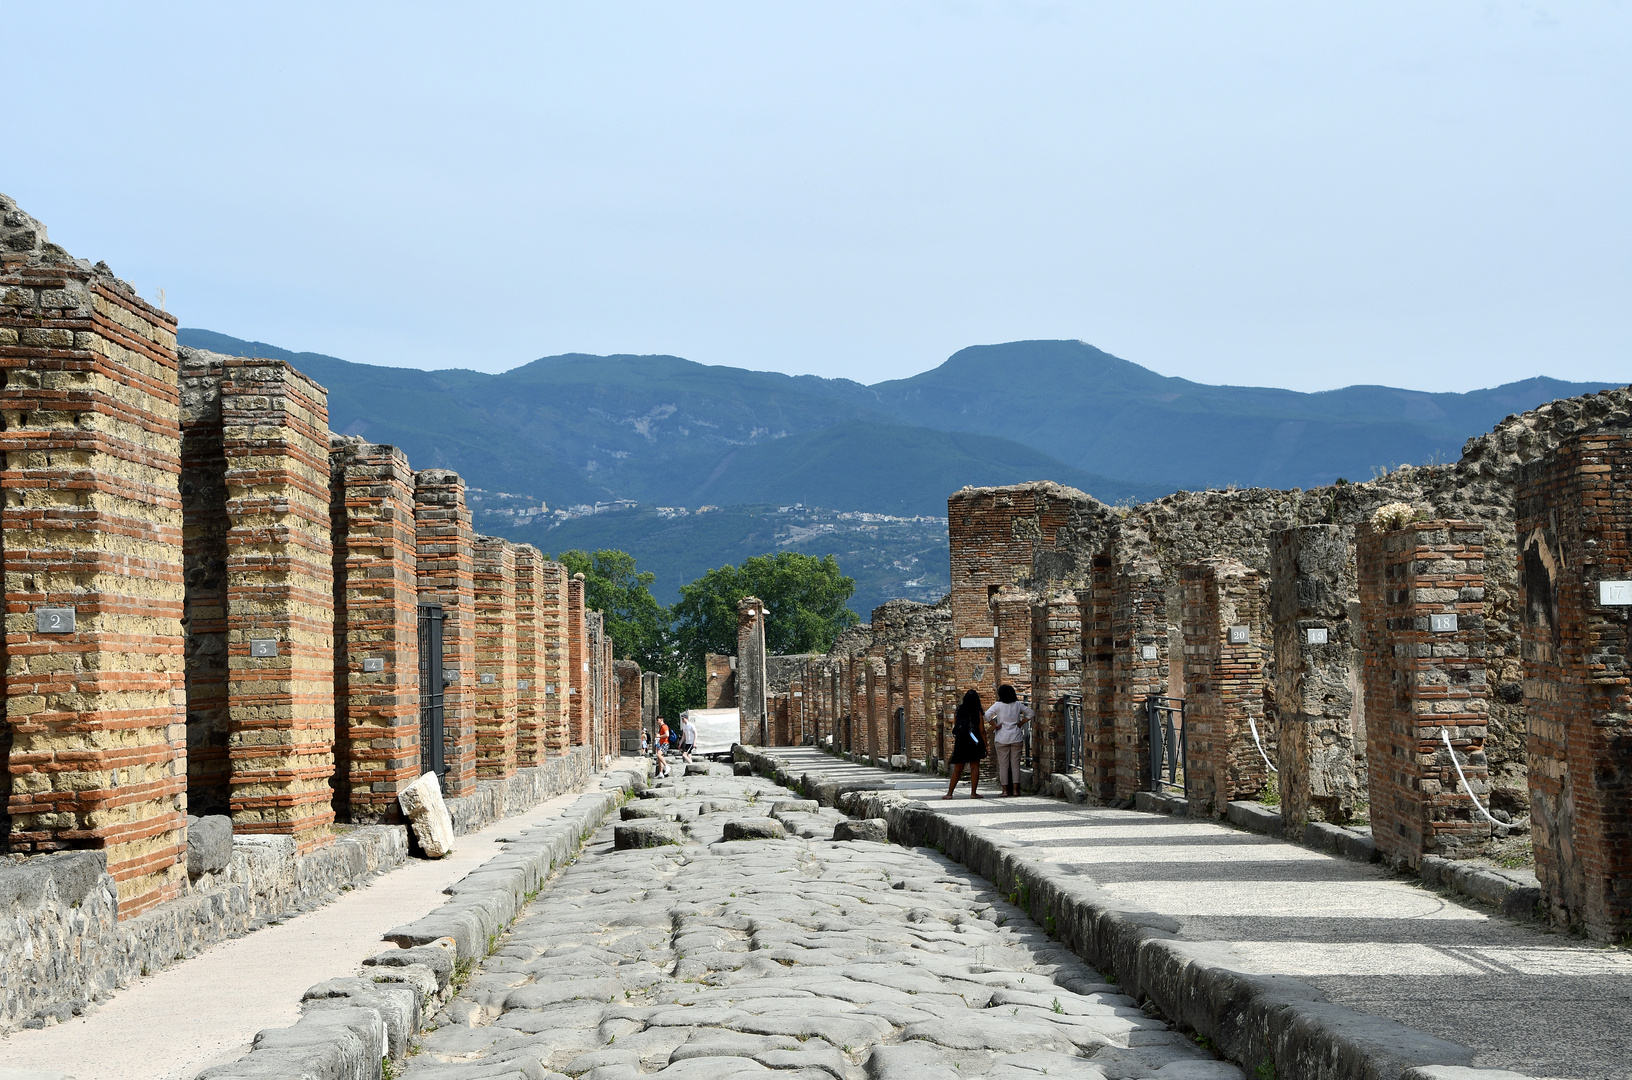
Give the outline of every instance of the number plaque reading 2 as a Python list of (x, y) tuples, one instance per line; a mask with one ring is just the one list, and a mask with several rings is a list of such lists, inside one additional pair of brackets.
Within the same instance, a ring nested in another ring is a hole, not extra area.
[(72, 606), (62, 608), (37, 608), (35, 612), (36, 618), (36, 633), (68, 633), (76, 631), (75, 610)]

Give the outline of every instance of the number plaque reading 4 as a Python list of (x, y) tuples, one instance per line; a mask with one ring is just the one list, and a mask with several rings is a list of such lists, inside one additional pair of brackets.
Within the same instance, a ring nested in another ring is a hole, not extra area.
[(76, 631), (75, 607), (47, 608), (36, 608), (36, 633), (70, 633)]

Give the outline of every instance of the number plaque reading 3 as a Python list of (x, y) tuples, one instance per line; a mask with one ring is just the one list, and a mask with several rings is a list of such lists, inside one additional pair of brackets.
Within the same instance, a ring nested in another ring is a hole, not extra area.
[(76, 630), (75, 608), (71, 607), (61, 608), (37, 608), (35, 612), (36, 618), (36, 633), (70, 633)]
[(255, 657), (274, 657), (278, 655), (277, 639), (250, 639), (250, 656)]

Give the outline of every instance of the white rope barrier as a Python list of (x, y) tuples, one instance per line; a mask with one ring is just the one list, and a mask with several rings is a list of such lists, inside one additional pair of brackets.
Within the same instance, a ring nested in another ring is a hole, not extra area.
[(1492, 817), (1471, 790), (1459, 761), (1451, 741), (1448, 728), (1441, 726), (1443, 740), (1449, 753), (1464, 792), (1484, 817), (1493, 824), (1502, 825), (1503, 823)]
[(1252, 716), (1247, 717), (1255, 743), (1260, 754), (1271, 773), (1277, 773), (1278, 771), (1265, 752), (1259, 737), (1259, 734)]

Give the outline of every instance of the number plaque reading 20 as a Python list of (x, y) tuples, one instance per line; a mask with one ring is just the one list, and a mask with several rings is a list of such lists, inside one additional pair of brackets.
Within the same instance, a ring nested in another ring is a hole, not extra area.
[(70, 633), (76, 631), (75, 609), (71, 607), (62, 608), (36, 608), (36, 633)]

